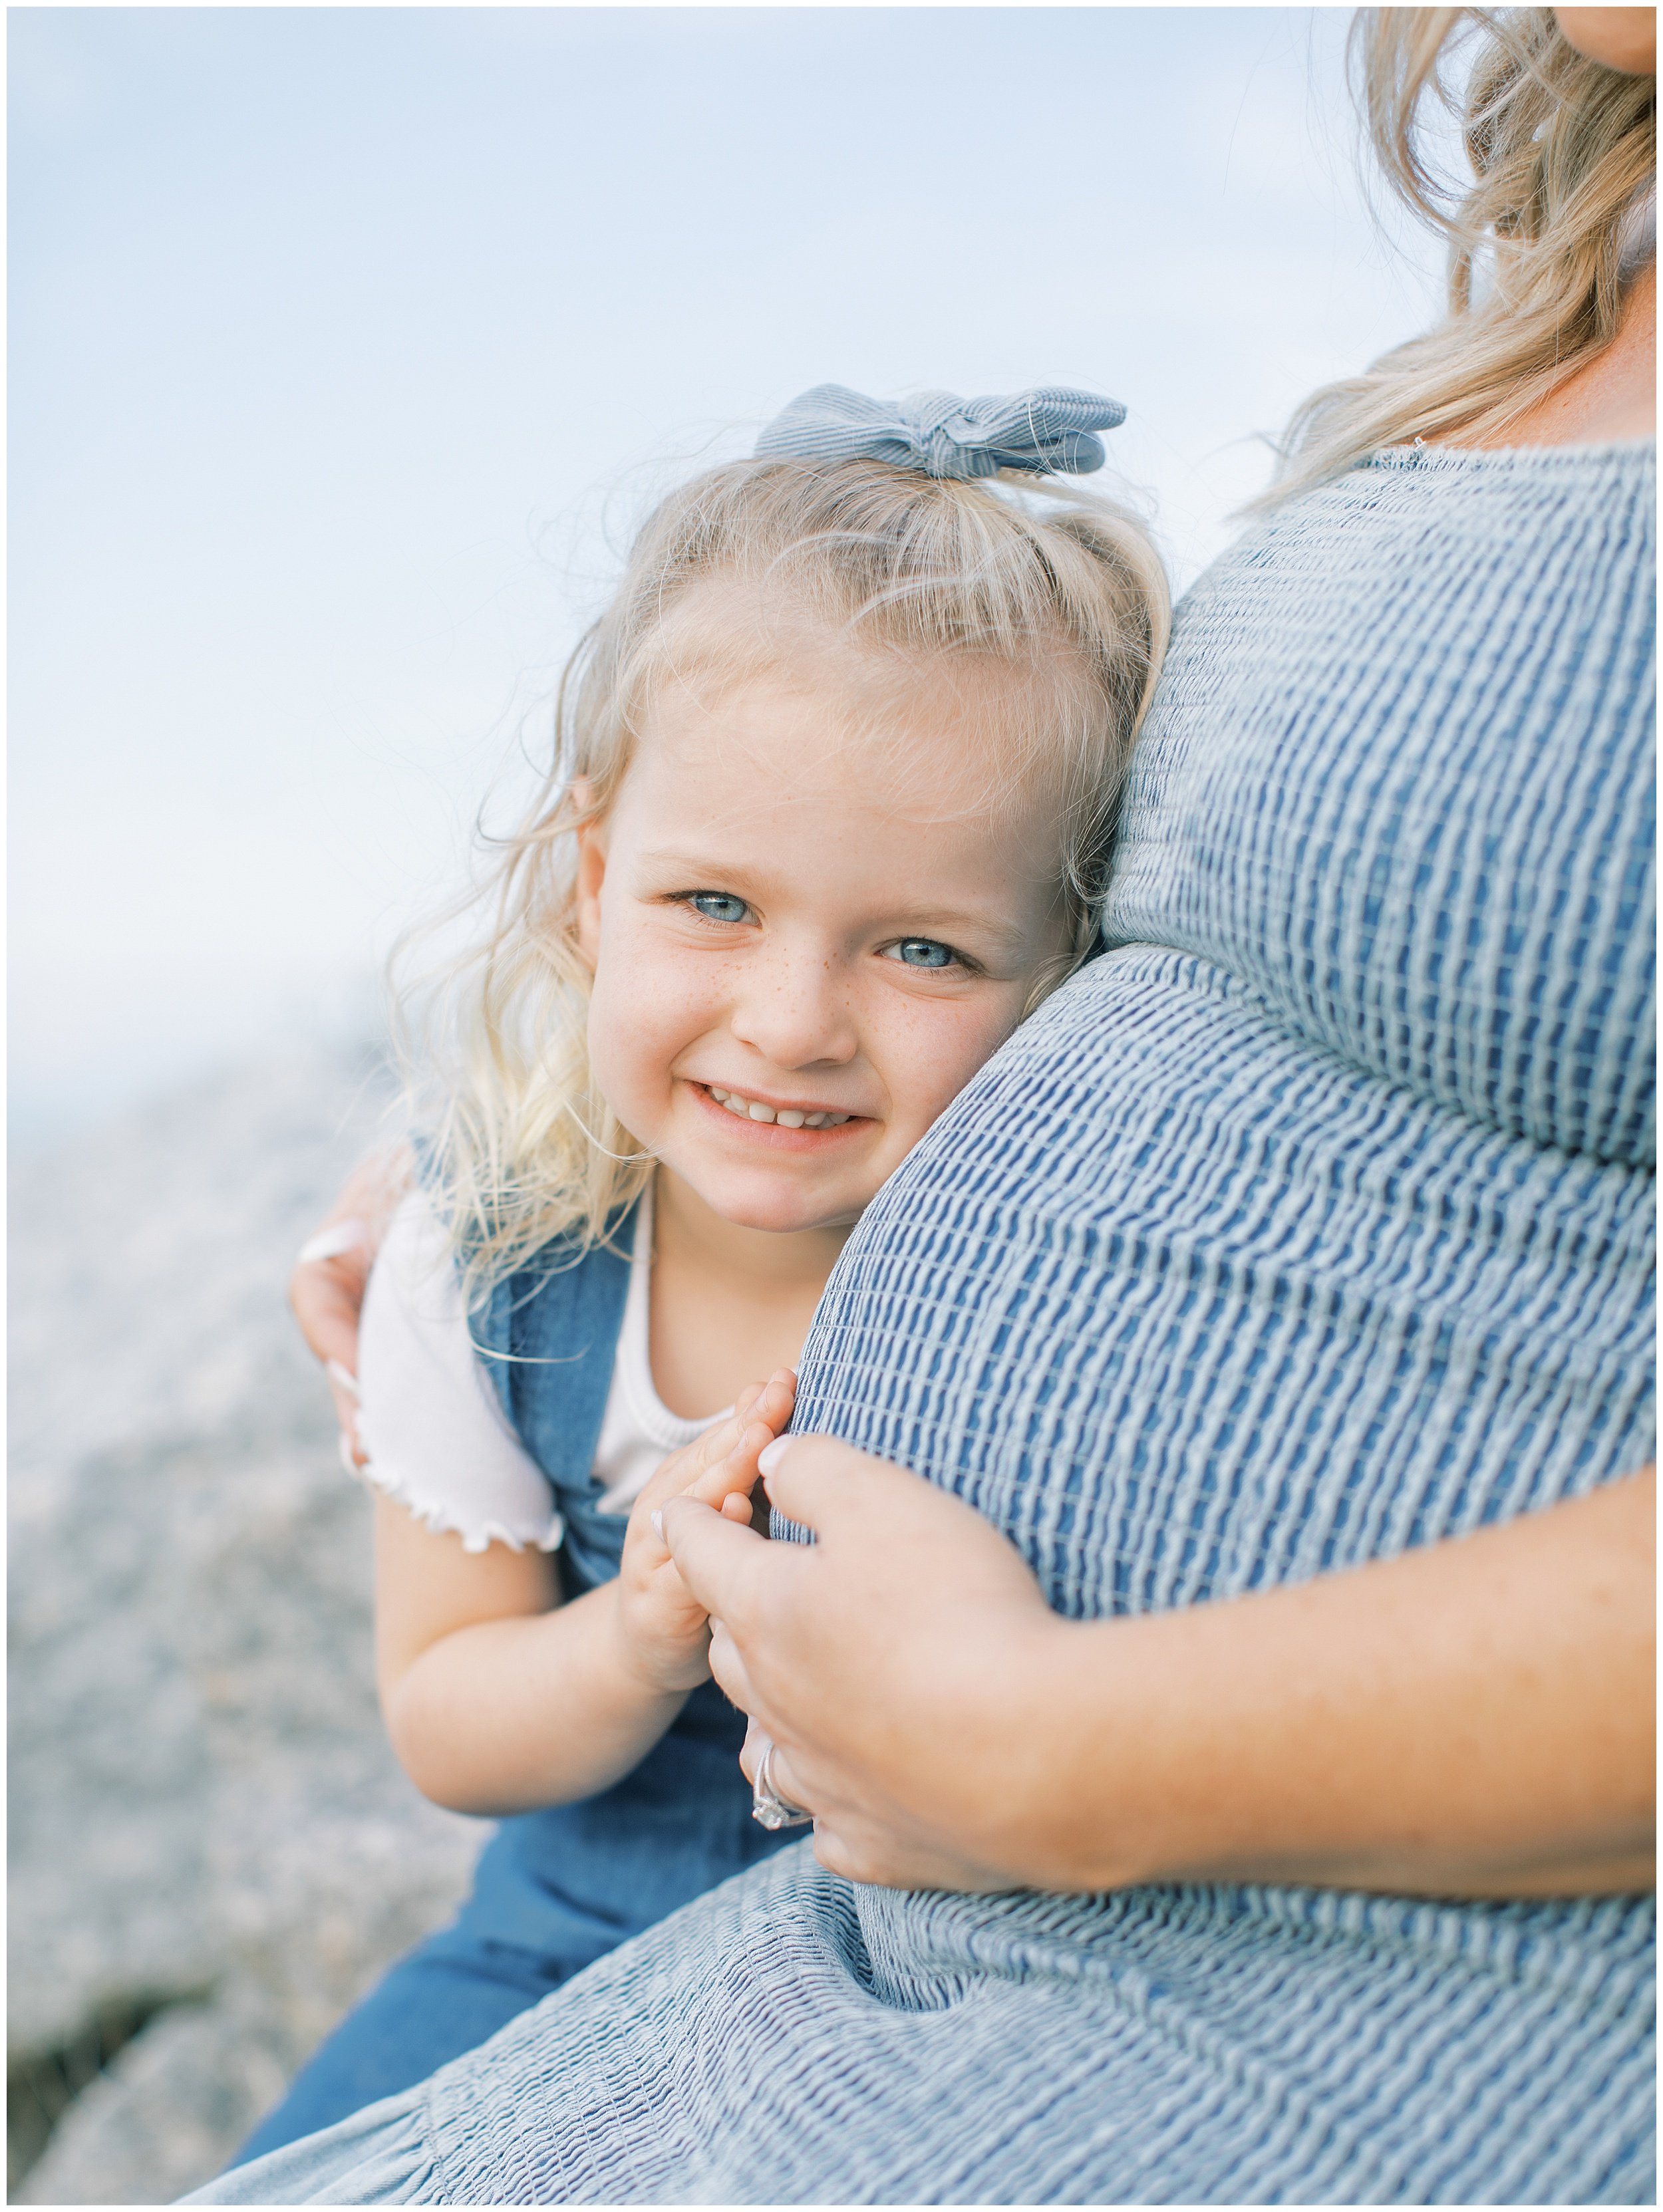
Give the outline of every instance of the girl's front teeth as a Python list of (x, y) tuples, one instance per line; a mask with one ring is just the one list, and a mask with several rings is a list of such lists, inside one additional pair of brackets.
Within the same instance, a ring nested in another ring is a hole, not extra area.
[(852, 1117), (847, 1115), (825, 1112), (808, 1113), (789, 1109), (777, 1109), (759, 1101), (746, 1100), (737, 1094), (708, 1085), (710, 1097), (738, 1117), (791, 1128), (807, 1127), (816, 1128), (840, 1126)]

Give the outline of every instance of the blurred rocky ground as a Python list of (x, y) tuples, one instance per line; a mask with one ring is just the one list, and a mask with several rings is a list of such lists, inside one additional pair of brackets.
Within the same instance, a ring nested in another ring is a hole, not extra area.
[(212, 2176), (317, 2040), (393, 1957), (443, 1918), (462, 1890), (483, 1831), (420, 1801), (391, 1759), (376, 1717), (369, 1648), (369, 1504), (339, 1465), (326, 1398), (283, 1305), (288, 1264), (347, 1166), (380, 1131), (385, 1097), (370, 1054), (318, 1048), (240, 1069), (13, 1165), (11, 1197), (10, 1885), (9, 2076), (10, 2202), (64, 2205), (165, 2203)]

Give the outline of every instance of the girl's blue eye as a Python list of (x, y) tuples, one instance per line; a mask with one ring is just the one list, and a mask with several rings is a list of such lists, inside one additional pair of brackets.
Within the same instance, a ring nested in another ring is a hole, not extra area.
[(905, 964), (923, 969), (941, 969), (953, 963), (955, 956), (949, 947), (936, 941), (919, 938), (902, 940), (889, 949), (891, 955)]
[(744, 920), (749, 909), (746, 902), (732, 895), (704, 892), (692, 895), (690, 902), (703, 916), (718, 922), (738, 923)]

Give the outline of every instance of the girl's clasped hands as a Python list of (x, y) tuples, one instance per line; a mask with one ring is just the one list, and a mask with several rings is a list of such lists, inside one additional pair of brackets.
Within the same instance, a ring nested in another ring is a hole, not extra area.
[(674, 1498), (709, 1507), (729, 1521), (765, 1530), (765, 1507), (758, 1513), (753, 1498), (760, 1480), (759, 1455), (786, 1430), (795, 1401), (795, 1376), (789, 1370), (780, 1370), (765, 1384), (750, 1384), (739, 1395), (733, 1415), (668, 1458), (641, 1492), (628, 1521), (615, 1591), (624, 1662), (653, 1691), (689, 1691), (710, 1677), (710, 1616), (688, 1589), (670, 1553), (664, 1533), (662, 1509)]

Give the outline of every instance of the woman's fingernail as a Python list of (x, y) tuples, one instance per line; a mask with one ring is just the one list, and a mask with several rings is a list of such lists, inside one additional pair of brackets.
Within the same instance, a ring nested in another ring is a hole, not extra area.
[(367, 1224), (361, 1219), (348, 1218), (329, 1225), (305, 1243), (296, 1255), (297, 1263), (307, 1264), (338, 1256), (368, 1242), (369, 1234)]
[(339, 1361), (332, 1358), (326, 1363), (326, 1373), (333, 1382), (349, 1393), (355, 1401), (362, 1397), (356, 1377)]
[(663, 1520), (661, 1509), (654, 1510), (649, 1516), (650, 1525), (661, 1542), (664, 1541)]
[(789, 1435), (776, 1438), (759, 1453), (758, 1462), (759, 1472), (765, 1480), (777, 1471), (789, 1444), (795, 1441), (795, 1437)]

